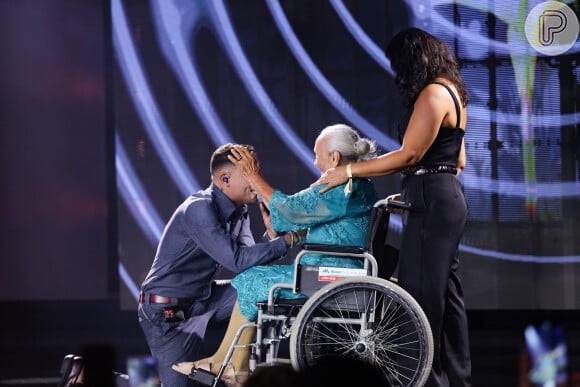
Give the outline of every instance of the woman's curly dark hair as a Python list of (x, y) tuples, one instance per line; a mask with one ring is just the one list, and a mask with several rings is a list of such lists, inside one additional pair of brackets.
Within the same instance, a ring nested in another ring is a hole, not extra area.
[(385, 50), (385, 54), (390, 61), (392, 67), (396, 74), (395, 82), (402, 92), (404, 103), (408, 106), (413, 105), (421, 90), (438, 77), (443, 77), (452, 82), (457, 89), (462, 105), (466, 106), (468, 102), (468, 95), (456, 60), (445, 43), (432, 35), (418, 28), (411, 28), (400, 32), (393, 37)]

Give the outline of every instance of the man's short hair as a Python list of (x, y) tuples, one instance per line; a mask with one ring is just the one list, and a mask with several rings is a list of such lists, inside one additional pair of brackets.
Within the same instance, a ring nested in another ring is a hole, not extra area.
[(232, 155), (231, 151), (234, 146), (237, 145), (243, 146), (251, 152), (255, 152), (254, 147), (250, 145), (243, 144), (239, 144), (227, 143), (217, 148), (212, 155), (210, 161), (210, 172), (212, 175), (217, 171), (228, 165), (234, 165), (228, 158), (229, 155)]

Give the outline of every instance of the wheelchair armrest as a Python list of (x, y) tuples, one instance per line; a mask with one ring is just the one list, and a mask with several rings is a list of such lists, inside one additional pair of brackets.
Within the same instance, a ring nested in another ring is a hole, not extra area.
[[(328, 268), (319, 261), (319, 263), (302, 264), (301, 260), (303, 256), (312, 254), (327, 255), (334, 258), (353, 259), (362, 261), (362, 268), (356, 269), (353, 267), (342, 267), (336, 262), (332, 265), (337, 267), (330, 270), (344, 270), (345, 273), (351, 270), (362, 270), (365, 274), (359, 272), (349, 272), (348, 276), (357, 275), (369, 275), (376, 277), (378, 273), (378, 266), (375, 257), (363, 247), (357, 246), (342, 246), (312, 243), (305, 243), (296, 255), (294, 262), (294, 282), (293, 286), (294, 292), (301, 293), (310, 296), (322, 286), (327, 283), (328, 279), (321, 279), (321, 269), (326, 273)], [(342, 278), (343, 274), (335, 278), (337, 279)]]
[(356, 246), (342, 246), (322, 244), (308, 243), (302, 245), (302, 250), (306, 250), (314, 252), (335, 253), (357, 254), (361, 254), (365, 252), (364, 248)]

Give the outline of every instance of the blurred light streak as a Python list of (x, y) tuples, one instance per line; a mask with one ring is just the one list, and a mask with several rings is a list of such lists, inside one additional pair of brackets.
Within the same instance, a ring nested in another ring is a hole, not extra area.
[(469, 171), (468, 166), (460, 176), (465, 187), (475, 191), (483, 191), (509, 197), (518, 197), (527, 198), (532, 192), (535, 198), (551, 198), (578, 197), (580, 194), (580, 181), (566, 182), (534, 183), (518, 182), (501, 179), (496, 179), (479, 176)]
[(279, 112), (274, 103), (269, 97), (254, 72), (242, 49), (237, 37), (235, 33), (222, 0), (207, 1), (207, 8), (215, 30), (221, 42), (222, 46), (226, 51), (232, 62), (233, 67), (238, 73), (245, 87), (257, 106), (280, 138), (286, 142), (287, 148), (297, 156), (314, 176), (319, 176), (320, 172), (313, 163), (314, 158), (314, 154), (311, 148), (305, 145), (303, 141), (297, 136)]
[(266, 0), (268, 6), (276, 24), (288, 46), (303, 69), (318, 89), (339, 113), (352, 123), (355, 127), (366, 135), (374, 140), (386, 150), (391, 151), (400, 148), (400, 144), (387, 136), (372, 125), (363, 117), (338, 93), (313, 62), (295, 34), (280, 5), (279, 1), (275, 0)]
[(551, 264), (556, 263), (573, 263), (580, 262), (580, 256), (542, 256), (518, 254), (507, 253), (482, 249), (461, 244), (459, 250), (468, 253), (484, 257), (489, 257), (494, 259), (510, 261), (534, 263), (547, 263)]
[(331, 0), (330, 3), (347, 29), (364, 50), (386, 71), (392, 76), (394, 76), (394, 72), (391, 67), (390, 62), (383, 52), (368, 36), (352, 16), (348, 9), (343, 4), (342, 0)]
[(132, 167), (118, 134), (116, 134), (116, 155), (115, 162), (117, 174), (117, 183), (118, 189), (124, 202), (133, 216), (136, 222), (152, 245), (156, 246), (162, 234), (165, 223), (156, 211), (140, 182), (140, 181)]
[(124, 10), (120, 0), (113, 0), (111, 4), (112, 8), (113, 42), (116, 56), (130, 95), (145, 128), (163, 163), (171, 177), (184, 195), (188, 195), (198, 190), (200, 185), (190, 171), (178, 148), (172, 139), (170, 133), (158, 108), (154, 97), (149, 87), (136, 50), (131, 38)]
[(153, 18), (158, 36), (158, 42), (167, 61), (179, 79), (181, 85), (185, 91), (190, 104), (200, 119), (204, 129), (212, 140), (216, 148), (226, 143), (235, 142), (216, 113), (211, 101), (205, 90), (195, 65), (196, 61), (189, 39), (194, 28), (201, 20), (197, 3), (180, 1), (180, 7), (176, 6), (177, 1), (151, 1)]
[(132, 279), (130, 275), (127, 271), (125, 267), (122, 262), (119, 262), (118, 269), (118, 273), (122, 282), (126, 285), (130, 293), (134, 299), (138, 301), (139, 299), (140, 288), (138, 287)]
[[(117, 174), (117, 189), (135, 221), (151, 244), (152, 246), (156, 246), (161, 237), (164, 227), (164, 223), (152, 204), (131, 165), (117, 131), (115, 138), (115, 143), (116, 153), (115, 162)], [(137, 299), (139, 290), (137, 286), (129, 275), (121, 261), (118, 267), (120, 277), (122, 281), (127, 287), (133, 296)]]
[[(533, 114), (529, 116), (533, 125), (537, 127), (550, 127), (573, 126), (580, 123), (580, 113), (576, 112), (577, 113), (559, 114)], [(521, 113), (515, 113), (505, 112), (497, 110), (493, 112), (481, 105), (470, 105), (467, 106), (469, 116), (475, 116), (479, 118), (485, 117), (489, 117), (491, 113), (496, 115), (496, 120), (490, 120), (487, 122), (495, 122), (504, 125), (510, 125), (519, 126), (521, 123)]]

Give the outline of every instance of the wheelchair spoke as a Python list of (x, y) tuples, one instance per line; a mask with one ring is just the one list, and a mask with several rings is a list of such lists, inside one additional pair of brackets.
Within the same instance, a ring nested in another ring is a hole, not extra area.
[(336, 355), (358, 358), (379, 368), (391, 386), (421, 386), (426, 380), (431, 364), (433, 347), (430, 329), (426, 318), (414, 300), (397, 286), (379, 278), (365, 277), (342, 280), (328, 286), (329, 290), (315, 294), (306, 303), (293, 324), (291, 340), (292, 361), (299, 367), (312, 364), (320, 357), (328, 355)]

